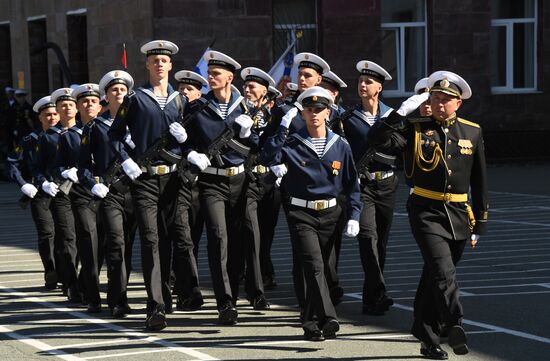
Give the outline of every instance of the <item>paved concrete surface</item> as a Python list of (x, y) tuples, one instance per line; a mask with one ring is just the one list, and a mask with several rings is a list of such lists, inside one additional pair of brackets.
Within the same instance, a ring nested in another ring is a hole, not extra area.
[[(227, 327), (217, 325), (215, 305), (211, 296), (204, 240), (201, 244), (199, 264), (203, 286), (208, 297), (204, 308), (197, 312), (176, 312), (168, 317), (168, 328), (156, 334), (143, 329), (145, 314), (145, 293), (140, 272), (132, 273), (129, 297), (135, 313), (125, 320), (112, 320), (107, 311), (95, 316), (85, 313), (85, 309), (68, 304), (58, 291), (44, 291), (39, 257), (36, 250), (35, 232), (29, 211), (20, 210), (16, 203), (20, 192), (14, 184), (0, 183), (0, 360), (84, 360), (103, 359), (126, 360), (238, 360), (273, 359), (293, 360), (304, 359), (387, 360), (420, 359), (418, 342), (408, 334), (412, 318), (412, 303), (422, 263), (417, 247), (410, 234), (404, 204), (407, 194), (405, 185), (400, 187), (385, 272), (390, 293), (397, 303), (383, 318), (361, 315), (362, 274), (356, 241), (345, 238), (339, 269), (342, 285), (347, 293), (337, 309), (342, 325), (337, 339), (318, 343), (303, 341), (292, 289), (290, 245), (284, 217), (280, 218), (273, 253), (279, 287), (266, 293), (274, 308), (265, 312), (255, 311), (245, 302), (239, 302), (239, 324)], [(468, 248), (457, 270), (466, 316), (465, 326), (471, 351), (467, 356), (455, 356), (445, 344), (450, 360), (547, 360), (550, 352), (550, 218), (550, 164), (489, 166), (491, 207), (489, 230), (474, 250)], [(139, 249), (135, 247), (134, 264), (139, 271)], [(105, 268), (102, 272), (102, 281), (106, 283)]]

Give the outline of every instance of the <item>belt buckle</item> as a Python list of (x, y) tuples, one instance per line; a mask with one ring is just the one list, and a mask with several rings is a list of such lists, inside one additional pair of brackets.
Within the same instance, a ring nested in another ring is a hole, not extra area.
[(257, 167), (257, 171), (258, 173), (262, 173), (262, 174), (266, 172), (266, 170), (265, 166), (261, 165), (258, 165)]
[(443, 196), (443, 200), (447, 203), (449, 203), (451, 199), (451, 194), (449, 193), (444, 193)]
[(94, 176), (94, 182), (95, 184), (99, 184), (100, 182), (100, 177), (98, 176)]
[(235, 173), (235, 168), (233, 167), (231, 167), (226, 169), (226, 174), (229, 178), (230, 177), (234, 176), (236, 172)]
[(325, 206), (326, 201), (322, 200), (317, 200), (319, 201), (314, 201), (314, 210), (319, 211), (327, 208), (326, 204)]
[(382, 173), (381, 171), (377, 171), (374, 173), (375, 177), (374, 177), (376, 181), (378, 181), (382, 180)]
[(156, 173), (159, 175), (163, 175), (168, 173), (168, 167), (165, 165), (159, 165), (158, 167), (157, 165), (157, 169)]

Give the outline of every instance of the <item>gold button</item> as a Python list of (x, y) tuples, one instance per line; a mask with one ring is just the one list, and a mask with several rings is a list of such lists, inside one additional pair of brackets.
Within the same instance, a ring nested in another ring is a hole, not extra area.
[(449, 169), (448, 172), (449, 176), (450, 175), (452, 174), (452, 170)]
[(452, 187), (451, 185), (448, 185), (447, 188), (448, 189), (450, 190)]
[(449, 159), (451, 159), (451, 154), (448, 154), (447, 157)]
[(449, 131), (448, 128), (445, 128), (444, 131), (446, 133), (450, 132)]
[(453, 143), (452, 142), (449, 138), (448, 143), (449, 144)]

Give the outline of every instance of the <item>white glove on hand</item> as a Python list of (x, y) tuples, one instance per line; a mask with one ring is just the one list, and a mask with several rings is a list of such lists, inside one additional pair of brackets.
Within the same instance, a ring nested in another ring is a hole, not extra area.
[(202, 153), (197, 153), (196, 151), (192, 151), (187, 155), (187, 160), (191, 163), (197, 166), (202, 171), (204, 169), (212, 164), (206, 155)]
[(140, 167), (130, 158), (129, 158), (122, 163), (122, 167), (124, 171), (132, 181), (139, 177), (142, 173), (142, 171)]
[(480, 235), (474, 234), (472, 234), (471, 237), (471, 248), (474, 248), (476, 245), (480, 237)]
[(359, 222), (355, 220), (349, 220), (346, 228), (345, 235), (349, 237), (355, 237), (358, 235), (360, 227), (359, 226)]
[(185, 142), (187, 138), (187, 133), (184, 127), (179, 123), (178, 122), (174, 122), (169, 125), (169, 131), (170, 133), (176, 140), (180, 144)]
[(38, 191), (36, 187), (28, 182), (21, 187), (22, 194), (23, 193), (30, 198), (34, 198), (34, 197)]
[(410, 97), (403, 102), (397, 112), (399, 114), (402, 116), (406, 116), (413, 112), (415, 110), (423, 103), (429, 98), (429, 94), (430, 93), (426, 92), (421, 94), (416, 94)]
[(293, 107), (284, 115), (281, 121), (281, 126), (286, 127), (284, 128), (289, 128), (289, 126), (292, 120), (298, 113), (298, 108), (294, 107)]
[(96, 184), (92, 187), (91, 192), (96, 196), (100, 198), (104, 198), (107, 194), (109, 192), (109, 188), (104, 185), (105, 184), (99, 183), (97, 184)]
[(288, 170), (285, 164), (278, 164), (280, 165), (271, 166), (270, 168), (277, 178), (281, 178), (286, 174)]
[(275, 182), (275, 186), (278, 188), (280, 188), (281, 183), (282, 179), (283, 178), (277, 178)]
[(78, 181), (77, 168), (73, 167), (63, 171), (61, 174), (63, 178), (71, 180), (74, 183), (78, 183)]
[(253, 122), (252, 117), (251, 119), (249, 115), (241, 114), (235, 119), (235, 123), (241, 126), (240, 134), (240, 138), (246, 138), (250, 136), (251, 134), (251, 128), (253, 124)]
[(42, 185), (42, 187), (43, 191), (52, 197), (55, 197), (59, 190), (58, 186), (54, 182), (44, 181)]

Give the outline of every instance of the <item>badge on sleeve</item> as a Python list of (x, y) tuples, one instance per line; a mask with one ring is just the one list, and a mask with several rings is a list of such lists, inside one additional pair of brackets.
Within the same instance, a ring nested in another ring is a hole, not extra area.
[(332, 173), (335, 177), (336, 176), (339, 174), (339, 170), (341, 169), (341, 163), (339, 161), (335, 160), (334, 160), (331, 165), (333, 170)]

